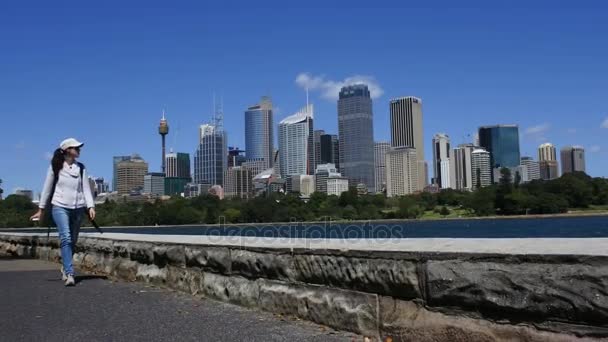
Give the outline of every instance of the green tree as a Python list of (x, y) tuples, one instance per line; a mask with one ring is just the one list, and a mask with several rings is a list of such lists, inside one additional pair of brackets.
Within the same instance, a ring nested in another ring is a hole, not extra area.
[(440, 214), (445, 217), (446, 216), (450, 215), (451, 212), (450, 211), (446, 206), (443, 206), (440, 211)]

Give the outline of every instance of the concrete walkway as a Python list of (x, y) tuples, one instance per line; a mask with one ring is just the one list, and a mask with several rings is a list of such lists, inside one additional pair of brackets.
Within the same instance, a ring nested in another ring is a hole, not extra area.
[(310, 323), (243, 308), (206, 299), (196, 299), (190, 296), (136, 283), (113, 282), (102, 277), (84, 276), (77, 277), (77, 286), (66, 289), (61, 282), (57, 264), (36, 260), (22, 260), (0, 259), (0, 341), (208, 341), (363, 341), (363, 337), (336, 331)]

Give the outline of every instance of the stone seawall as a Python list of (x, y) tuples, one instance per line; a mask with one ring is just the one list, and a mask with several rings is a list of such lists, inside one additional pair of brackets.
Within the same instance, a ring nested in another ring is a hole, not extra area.
[[(83, 236), (79, 242), (75, 256), (75, 264), (84, 270), (104, 274), (128, 281), (143, 281), (244, 306), (297, 317), (382, 340), (389, 337), (394, 341), (583, 341), (608, 340), (608, 256), (476, 254), (370, 251), (323, 249), (252, 247), (130, 241)], [(0, 255), (37, 258), (59, 262), (60, 254), (57, 240), (33, 235), (0, 234)]]

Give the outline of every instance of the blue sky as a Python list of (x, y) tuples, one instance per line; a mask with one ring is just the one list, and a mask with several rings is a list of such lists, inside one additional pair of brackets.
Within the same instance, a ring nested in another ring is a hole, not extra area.
[(295, 79), (304, 72), (316, 82), (309, 95), (315, 106), (315, 128), (337, 133), (336, 101), (327, 93), (346, 80), (367, 79), (374, 83), (374, 131), (376, 140), (389, 140), (388, 102), (393, 97), (413, 95), (422, 98), (427, 160), (431, 159), (430, 142), (434, 133), (446, 132), (455, 144), (468, 141), (479, 125), (519, 123), (522, 154), (536, 156), (536, 147), (547, 140), (559, 146), (576, 143), (587, 147), (587, 172), (594, 176), (608, 176), (608, 127), (601, 128), (608, 115), (608, 7), (599, 1), (577, 2), (504, 2), (501, 6), (488, 1), (463, 3), (459, 8), (450, 3), (432, 2), (422, 7), (418, 2), (300, 2), (297, 9), (284, 7), (288, 2), (170, 2), (56, 2), (4, 1), (0, 3), (0, 116), (3, 128), (0, 137), (0, 177), (8, 194), (18, 187), (40, 190), (50, 153), (62, 139), (71, 135), (86, 142), (82, 157), (92, 175), (111, 178), (112, 156), (138, 152), (149, 162), (151, 171), (160, 169), (160, 138), (156, 132), (162, 109), (166, 107), (170, 128), (167, 145), (178, 151), (193, 153), (197, 144), (197, 127), (211, 118), (213, 92), (223, 97), (229, 144), (244, 147), (243, 111), (263, 95), (271, 95), (277, 108), (276, 123), (305, 105), (305, 92)]

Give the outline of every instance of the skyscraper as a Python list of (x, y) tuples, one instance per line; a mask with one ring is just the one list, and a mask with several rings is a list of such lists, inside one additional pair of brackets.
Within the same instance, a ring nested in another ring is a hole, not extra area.
[(473, 188), (476, 189), (488, 186), (492, 184), (492, 177), (491, 156), (490, 152), (483, 149), (476, 149), (471, 153), (472, 159), (472, 174)]
[(117, 167), (119, 162), (130, 160), (131, 156), (114, 156), (113, 159), (113, 170), (112, 187), (112, 191), (118, 191), (117, 181), (118, 179)]
[(272, 102), (269, 97), (262, 97), (260, 103), (250, 107), (245, 112), (245, 147), (247, 160), (262, 160), (266, 163), (264, 169), (269, 168), (273, 166), (273, 155), (274, 147), (273, 143), (274, 139), (273, 130), (273, 111)]
[(228, 149), (228, 162), (227, 167), (241, 166), (246, 160), (245, 156), (243, 155), (245, 151), (241, 150), (237, 147), (233, 147), (229, 146)]
[(539, 146), (538, 151), (538, 159), (540, 162), (545, 161), (555, 161), (557, 160), (556, 149), (554, 145), (550, 143), (544, 143)]
[(134, 154), (127, 160), (120, 161), (117, 165), (117, 177), (116, 181), (117, 185), (117, 190), (119, 194), (128, 194), (132, 191), (143, 191), (144, 183), (144, 178), (148, 171), (148, 165), (138, 154)]
[(484, 126), (479, 128), (479, 138), (480, 146), (490, 153), (490, 164), (492, 169), (505, 167), (508, 168), (520, 166), (520, 156), (519, 133), (517, 125), (496, 125), (494, 126)]
[(453, 183), (453, 187), (458, 190), (465, 190), (470, 191), (474, 189), (473, 176), (472, 154), (475, 149), (474, 144), (462, 144), (453, 150), (452, 158), (450, 159), (451, 167), (451, 171), (453, 179), (451, 182)]
[(575, 172), (586, 172), (585, 157), (585, 149), (581, 146), (568, 146), (561, 149), (560, 153), (562, 166), (562, 174), (570, 173)]
[(190, 165), (190, 155), (187, 153), (175, 153), (171, 152), (166, 155), (166, 177), (191, 178)]
[(540, 165), (538, 161), (534, 161), (532, 157), (523, 156), (522, 158), (521, 156), (521, 165), (526, 167), (527, 173), (527, 180), (530, 181), (541, 179)]
[(416, 149), (418, 174), (417, 179), (417, 191), (422, 191), (427, 184), (428, 166), (425, 161), (424, 152), (423, 126), (422, 107), (422, 102), (419, 98), (409, 96), (390, 100), (391, 143), (391, 147), (407, 147)]
[(435, 176), (434, 181), (439, 187), (445, 189), (453, 187), (451, 183), (451, 178), (450, 161), (451, 155), (449, 135), (438, 133), (433, 137), (433, 167)]
[(279, 145), (280, 173), (283, 178), (293, 175), (304, 175), (313, 173), (314, 158), (313, 135), (313, 105), (309, 104), (296, 113), (282, 120), (279, 124)]
[(199, 145), (194, 158), (194, 183), (199, 184), (223, 185), (223, 181), (224, 173), (227, 167), (227, 136), (221, 125), (216, 124), (204, 124), (199, 127)]
[(161, 173), (156, 172), (147, 173), (144, 177), (144, 185), (143, 192), (149, 194), (158, 195), (156, 196), (161, 196), (165, 194), (165, 174), (161, 172)]
[(328, 164), (326, 163), (334, 164), (339, 170), (339, 140), (337, 135), (331, 134), (324, 134), (320, 136), (320, 158), (318, 162), (317, 160), (317, 165), (322, 164)]
[(163, 109), (162, 116), (159, 126), (158, 131), (161, 136), (162, 155), (161, 159), (162, 169), (161, 167), (162, 173), (166, 172), (165, 166), (166, 168), (165, 161), (165, 154), (166, 156), (165, 143), (166, 135), (167, 135), (169, 131), (169, 127), (167, 121), (165, 117), (165, 112)]
[(253, 176), (251, 171), (247, 167), (241, 166), (233, 166), (235, 167), (230, 167), (226, 170), (224, 191), (225, 197), (230, 198), (236, 198), (247, 199), (253, 195), (253, 181), (252, 183)]
[(327, 181), (330, 177), (337, 178), (341, 178), (342, 176), (336, 168), (334, 164), (329, 163), (325, 164), (321, 164), (317, 165), (315, 172), (315, 191), (320, 192), (327, 193)]
[(343, 87), (339, 93), (338, 108), (339, 146), (340, 170), (342, 175), (348, 179), (350, 186), (355, 186), (360, 183), (365, 184), (370, 192), (375, 192), (374, 167), (373, 113), (372, 110), (372, 100), (367, 85), (360, 84)]
[(316, 165), (320, 162), (321, 158), (321, 136), (325, 134), (325, 130), (315, 130), (313, 133), (314, 158), (314, 164), (312, 168), (314, 174), (314, 170), (316, 169)]
[(543, 161), (539, 162), (540, 173), (541, 179), (546, 180), (550, 180), (555, 179), (559, 177), (559, 171), (558, 162), (554, 160), (547, 160)]
[(376, 191), (379, 192), (386, 190), (386, 154), (390, 149), (390, 142), (376, 142), (375, 145), (374, 155), (375, 157), (375, 175)]
[(386, 181), (387, 197), (401, 196), (411, 194), (422, 190), (418, 189), (419, 166), (417, 159), (417, 153), (416, 149), (408, 147), (399, 147), (395, 148), (391, 148), (386, 155), (386, 168), (387, 172)]

